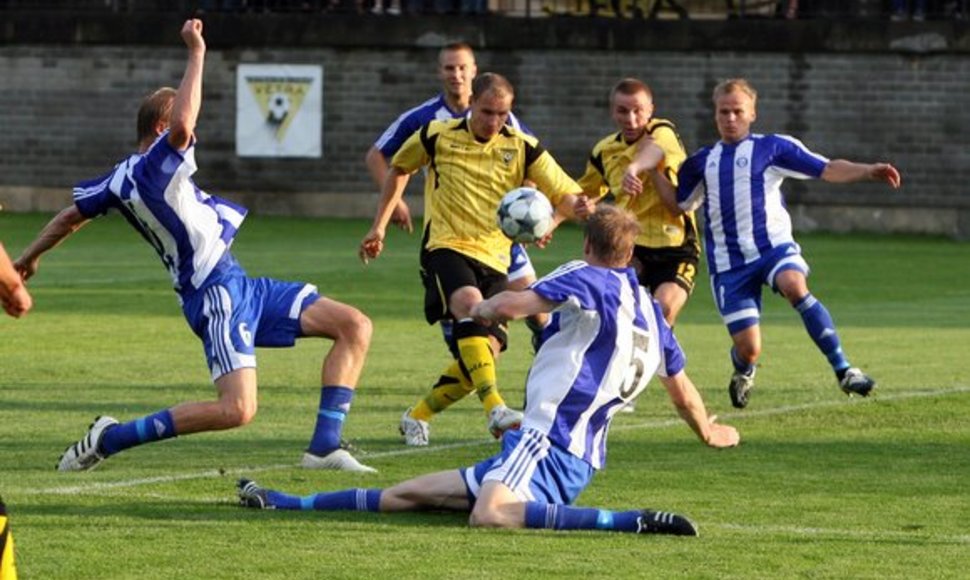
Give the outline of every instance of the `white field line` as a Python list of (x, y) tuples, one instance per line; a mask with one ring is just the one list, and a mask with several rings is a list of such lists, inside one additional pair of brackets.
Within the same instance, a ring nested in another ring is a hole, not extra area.
[[(104, 491), (145, 485), (170, 483), (179, 481), (241, 475), (293, 468), (297, 464), (273, 464), (267, 465), (215, 470), (207, 470), (109, 482), (93, 482), (77, 485), (27, 489), (7, 489), (8, 494), (41, 495), (71, 495)], [(830, 407), (843, 407), (847, 404), (845, 400), (828, 401), (778, 407), (760, 410), (732, 412), (720, 415), (722, 419), (736, 420), (785, 414)], [(494, 440), (480, 440), (443, 445), (406, 448), (358, 455), (362, 458), (370, 459), (432, 453), (444, 450), (494, 445)], [(859, 400), (852, 404), (877, 404), (881, 401), (891, 401), (944, 396), (970, 392), (970, 386), (957, 386), (952, 388), (936, 390), (903, 392)], [(684, 424), (680, 419), (669, 419), (616, 425), (610, 431), (624, 431), (642, 429), (660, 429)]]

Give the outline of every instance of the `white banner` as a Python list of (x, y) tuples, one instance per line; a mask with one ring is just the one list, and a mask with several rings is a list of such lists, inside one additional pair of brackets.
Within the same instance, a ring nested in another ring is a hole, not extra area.
[(323, 71), (321, 66), (310, 65), (254, 64), (239, 64), (237, 72), (236, 152), (239, 157), (321, 157), (323, 124), (322, 97)]

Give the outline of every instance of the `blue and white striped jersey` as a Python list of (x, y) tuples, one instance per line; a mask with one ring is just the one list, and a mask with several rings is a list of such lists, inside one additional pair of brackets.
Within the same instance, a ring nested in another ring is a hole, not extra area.
[(88, 218), (94, 218), (113, 209), (119, 211), (156, 251), (172, 277), (174, 288), (182, 295), (191, 294), (200, 288), (226, 253), (247, 212), (245, 208), (231, 202), (206, 194), (190, 178), (197, 169), (194, 154), (194, 142), (184, 151), (178, 151), (169, 144), (167, 132), (156, 140), (144, 154), (134, 154), (116, 165), (112, 171), (99, 178), (81, 182), (74, 188), (74, 202), (81, 214)]
[(720, 273), (749, 264), (779, 245), (793, 242), (791, 219), (786, 209), (780, 186), (786, 177), (801, 179), (818, 178), (826, 167), (828, 159), (811, 151), (793, 136), (752, 134), (735, 144), (719, 143), (699, 150), (685, 161), (678, 173), (677, 201), (681, 208), (688, 211), (703, 206), (705, 221), (705, 247), (710, 273)]
[[(448, 107), (447, 103), (442, 93), (401, 114), (384, 132), (373, 145), (388, 159), (391, 159), (410, 136), (423, 126), (433, 120), (446, 120), (466, 117), (469, 111), (454, 111)], [(507, 124), (524, 132), (531, 135), (530, 131), (520, 123), (513, 113), (509, 113)]]
[(653, 375), (670, 376), (683, 370), (685, 357), (676, 339), (664, 320), (659, 306), (639, 284), (632, 268), (614, 269), (590, 266), (585, 261), (573, 261), (561, 266), (529, 287), (543, 297), (558, 304), (543, 335), (543, 343), (531, 367), (526, 385), (527, 395), (522, 428), (540, 431), (557, 445), (599, 470), (605, 462), (607, 431), (612, 418), (622, 406), (640, 393)]

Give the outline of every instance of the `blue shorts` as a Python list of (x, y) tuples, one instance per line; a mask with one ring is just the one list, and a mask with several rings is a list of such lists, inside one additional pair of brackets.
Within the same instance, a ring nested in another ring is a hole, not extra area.
[(545, 435), (536, 430), (508, 430), (502, 438), (502, 452), (471, 467), (461, 469), (460, 473), (466, 485), (469, 501), (473, 506), (483, 484), (488, 481), (498, 481), (506, 485), (522, 501), (534, 501), (544, 503), (568, 505), (573, 503), (580, 493), (589, 485), (595, 472), (590, 464), (571, 454), (552, 443)]
[(510, 264), (507, 275), (510, 282), (529, 276), (535, 278), (536, 272), (526, 251), (522, 244), (515, 243), (511, 245), (510, 256)]
[(285, 282), (267, 278), (249, 278), (238, 264), (233, 263), (209, 279), (201, 289), (189, 296), (183, 296), (183, 313), (191, 328), (202, 340), (207, 361), (213, 380), (240, 368), (256, 368), (255, 347), (292, 347), (298, 337), (303, 336), (299, 320), (301, 313), (318, 299), (319, 295), (315, 286), (303, 283)]
[(788, 270), (796, 270), (808, 276), (810, 267), (800, 254), (800, 247), (794, 243), (789, 243), (777, 247), (750, 264), (711, 276), (711, 283), (716, 305), (731, 335), (759, 323), (761, 307), (762, 286), (766, 285), (777, 291), (774, 281), (779, 273)]

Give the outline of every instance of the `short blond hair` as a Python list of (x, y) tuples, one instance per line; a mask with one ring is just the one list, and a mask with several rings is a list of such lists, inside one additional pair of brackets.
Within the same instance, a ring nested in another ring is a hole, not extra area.
[(637, 237), (641, 231), (641, 227), (634, 215), (628, 211), (612, 205), (603, 204), (597, 206), (596, 212), (587, 219), (585, 230), (585, 237), (593, 254), (611, 267), (622, 267), (626, 266), (630, 257)]
[(177, 90), (170, 87), (162, 87), (143, 99), (137, 115), (137, 142), (141, 143), (147, 139), (153, 140), (157, 137), (156, 126), (159, 121), (168, 124)]
[(756, 105), (757, 99), (757, 92), (745, 78), (732, 78), (723, 81), (716, 85), (713, 91), (712, 100), (716, 105), (718, 99), (728, 94), (736, 92), (742, 92), (751, 98), (752, 104)]

